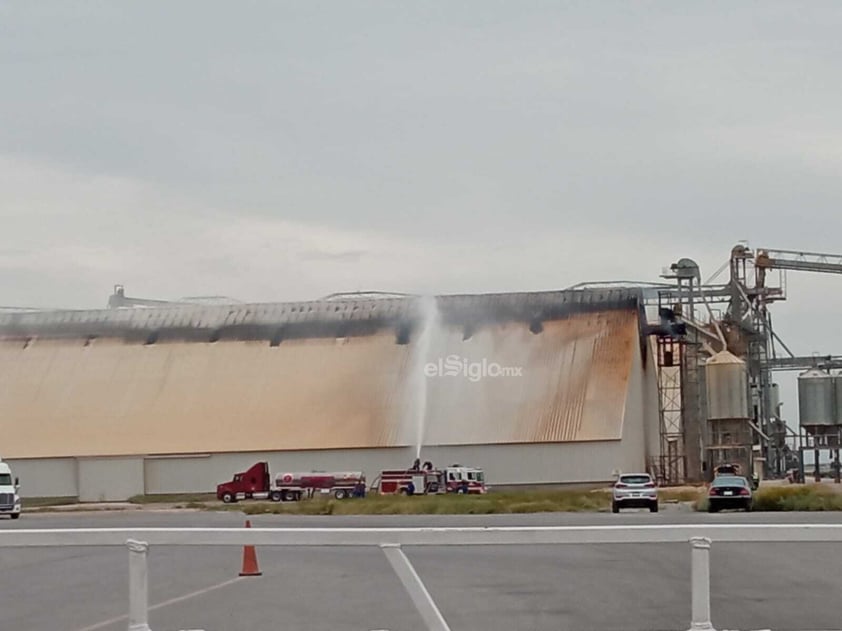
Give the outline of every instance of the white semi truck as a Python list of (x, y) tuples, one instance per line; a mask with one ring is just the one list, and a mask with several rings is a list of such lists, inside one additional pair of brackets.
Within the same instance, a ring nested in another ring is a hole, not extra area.
[(18, 492), (20, 484), (17, 478), (12, 479), (12, 472), (8, 464), (0, 460), (0, 515), (8, 515), (13, 519), (19, 518), (21, 511), (21, 501)]

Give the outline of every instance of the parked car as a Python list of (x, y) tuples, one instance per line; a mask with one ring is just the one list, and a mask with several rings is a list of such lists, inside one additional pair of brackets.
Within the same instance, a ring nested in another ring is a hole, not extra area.
[(723, 509), (743, 509), (749, 512), (752, 507), (753, 497), (751, 485), (745, 477), (739, 476), (726, 476), (722, 475), (715, 478), (711, 484), (708, 495), (708, 512), (713, 513)]
[(740, 476), (741, 472), (739, 464), (721, 464), (716, 467), (714, 471), (714, 476)]
[(619, 476), (613, 488), (612, 495), (612, 512), (617, 513), (623, 508), (649, 508), (650, 512), (658, 512), (659, 504), (656, 484), (649, 473), (627, 473)]
[[(714, 471), (714, 477), (725, 476), (729, 476), (746, 477), (747, 481), (749, 479), (747, 476), (743, 476), (741, 468), (739, 464), (723, 464), (716, 467)], [(754, 471), (750, 479), (750, 488), (753, 490), (758, 490), (760, 481), (758, 473)]]

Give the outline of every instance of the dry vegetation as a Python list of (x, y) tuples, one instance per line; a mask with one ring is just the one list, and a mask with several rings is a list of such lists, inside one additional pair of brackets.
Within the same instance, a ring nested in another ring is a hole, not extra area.
[[(835, 487), (825, 484), (808, 484), (787, 486), (779, 485), (762, 487), (754, 493), (752, 510), (766, 512), (789, 511), (842, 511), (842, 495)], [(701, 495), (694, 505), (695, 511), (707, 511), (707, 495)]]
[(52, 497), (30, 498), (22, 498), (21, 502), (23, 509), (31, 509), (44, 507), (61, 506), (71, 505), (78, 503), (78, 498), (74, 496), (68, 496), (66, 497)]
[[(247, 514), (269, 514), (348, 515), (368, 514), (381, 515), (435, 514), (502, 514), (560, 512), (606, 512), (610, 510), (610, 487), (591, 490), (542, 490), (494, 491), (484, 495), (443, 495), (407, 497), (370, 495), (364, 499), (340, 500), (316, 498), (312, 500), (291, 503), (251, 502), (225, 507), (234, 510), (241, 510)], [(666, 502), (693, 501), (698, 495), (698, 490), (677, 490), (665, 489), (660, 491), (661, 500)]]
[[(362, 499), (337, 500), (328, 496), (297, 502), (246, 501), (228, 505), (219, 503), (213, 494), (191, 494), (145, 495), (132, 497), (128, 502), (140, 505), (164, 504), (187, 509), (240, 511), (246, 514), (351, 515), (468, 514), (566, 512), (605, 512), (610, 510), (610, 487), (588, 490), (542, 490), (494, 491), (485, 495), (386, 496), (370, 495)], [(809, 484), (805, 485), (766, 485), (754, 493), (754, 511), (842, 511), (842, 489), (830, 484)], [(697, 511), (707, 511), (706, 487), (660, 488), (659, 496), (662, 503), (689, 503)], [(76, 497), (24, 498), (24, 508), (30, 512), (48, 511), (50, 506), (66, 506), (78, 503)], [(80, 504), (78, 510), (95, 510)]]
[(215, 493), (194, 493), (192, 494), (167, 494), (137, 495), (129, 498), (128, 502), (135, 504), (165, 504), (188, 503), (208, 502), (217, 500)]
[(338, 500), (318, 497), (300, 502), (247, 502), (221, 507), (230, 510), (237, 510), (248, 514), (357, 515), (464, 514), (607, 511), (610, 507), (610, 496), (602, 490), (589, 491), (548, 490), (544, 491), (494, 492), (484, 495), (383, 496), (371, 495), (365, 498)]

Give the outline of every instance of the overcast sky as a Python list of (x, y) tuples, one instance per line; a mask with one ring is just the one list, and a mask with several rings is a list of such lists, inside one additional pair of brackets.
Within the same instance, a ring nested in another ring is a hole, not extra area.
[[(190, 295), (225, 295), (257, 301), (317, 298), (333, 291), (370, 289), (440, 293), (557, 289), (585, 280), (657, 279), (661, 269), (684, 255), (698, 260), (705, 276), (719, 267), (739, 239), (756, 246), (842, 252), (842, 3), (836, 2), (473, 2), (93, 2), (0, 0), (0, 305), (102, 307), (115, 283), (125, 284), (129, 295), (174, 299)], [(793, 336), (802, 351), (842, 352), (842, 338), (832, 330), (802, 332), (799, 322), (804, 314), (836, 327), (842, 301), (823, 294), (840, 294), (842, 279), (790, 274), (790, 302), (778, 308), (783, 335)]]

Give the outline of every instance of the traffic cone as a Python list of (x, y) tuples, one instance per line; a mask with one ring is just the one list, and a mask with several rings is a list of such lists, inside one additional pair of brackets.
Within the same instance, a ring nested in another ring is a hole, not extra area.
[[(261, 576), (262, 574), (258, 567), (255, 548), (253, 545), (245, 545), (243, 551), (243, 560), (242, 569), (238, 576)], [(250, 520), (247, 520), (245, 524), (245, 528), (251, 528)]]

